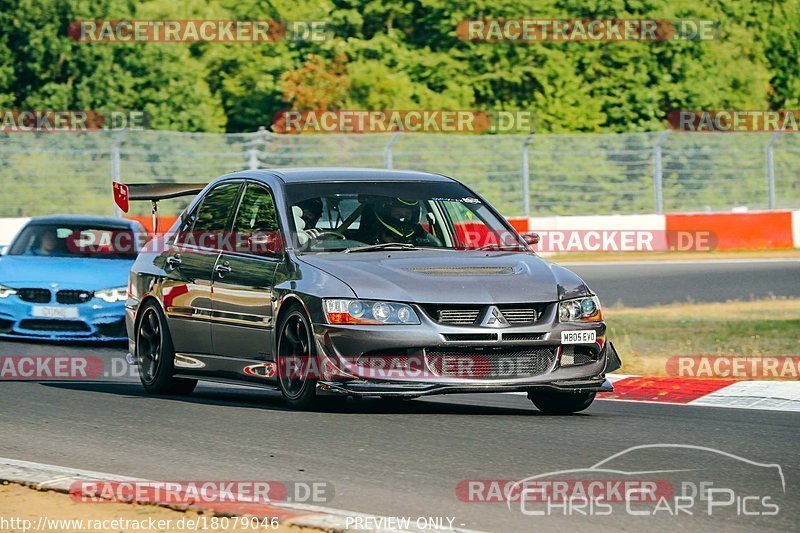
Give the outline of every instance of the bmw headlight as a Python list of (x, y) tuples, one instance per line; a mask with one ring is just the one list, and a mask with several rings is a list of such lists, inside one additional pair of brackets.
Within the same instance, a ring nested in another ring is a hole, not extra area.
[(0, 298), (7, 298), (17, 293), (18, 292), (14, 289), (0, 285)]
[(333, 324), (390, 324), (394, 325), (411, 324), (420, 324), (420, 320), (413, 308), (406, 304), (389, 302), (347, 299), (324, 299), (323, 305), (328, 323)]
[(602, 312), (599, 299), (595, 296), (567, 300), (559, 302), (559, 312), (558, 314), (560, 322), (597, 322), (602, 321)]
[(107, 289), (95, 292), (95, 297), (99, 298), (108, 303), (112, 303), (116, 302), (125, 301), (127, 298), (127, 285), (122, 287)]

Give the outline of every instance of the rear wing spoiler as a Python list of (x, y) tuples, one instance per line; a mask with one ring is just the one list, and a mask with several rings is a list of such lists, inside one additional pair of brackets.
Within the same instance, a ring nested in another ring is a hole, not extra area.
[(113, 182), (113, 191), (115, 203), (123, 212), (128, 213), (130, 201), (150, 201), (152, 205), (152, 212), (154, 233), (158, 233), (158, 201), (173, 198), (196, 195), (206, 187), (207, 183), (162, 183), (128, 184)]

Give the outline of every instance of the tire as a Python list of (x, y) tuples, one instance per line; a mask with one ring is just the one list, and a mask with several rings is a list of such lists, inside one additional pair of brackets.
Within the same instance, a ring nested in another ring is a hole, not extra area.
[(551, 391), (543, 392), (537, 391), (528, 393), (528, 398), (538, 410), (545, 414), (552, 415), (564, 415), (576, 413), (584, 410), (590, 406), (595, 398), (595, 392), (569, 392)]
[(157, 305), (151, 302), (144, 305), (141, 310), (136, 332), (136, 358), (140, 379), (146, 392), (150, 394), (183, 395), (190, 395), (198, 384), (196, 379), (174, 378), (174, 349), (166, 321)]
[(315, 368), (316, 351), (311, 324), (302, 308), (296, 304), (291, 304), (288, 312), (282, 316), (278, 329), (279, 333), (276, 356), (279, 388), (287, 405), (295, 409), (304, 410), (314, 407), (317, 402), (316, 388), (317, 380), (308, 373)]

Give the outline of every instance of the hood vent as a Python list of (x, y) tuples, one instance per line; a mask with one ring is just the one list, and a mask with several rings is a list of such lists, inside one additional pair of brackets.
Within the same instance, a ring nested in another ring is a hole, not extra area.
[(430, 275), (461, 276), (503, 275), (509, 275), (514, 273), (514, 269), (510, 267), (479, 266), (481, 267), (420, 267), (407, 269), (408, 271), (418, 273)]

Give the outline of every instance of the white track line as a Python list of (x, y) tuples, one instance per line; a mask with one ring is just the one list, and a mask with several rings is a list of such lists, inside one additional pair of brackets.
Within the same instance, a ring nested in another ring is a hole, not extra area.
[(691, 402), (692, 405), (765, 410), (800, 412), (800, 382), (794, 381), (743, 381), (734, 383)]
[[(672, 402), (668, 401), (612, 398), (606, 398), (601, 394), (597, 396), (596, 400), (601, 401), (654, 404), (677, 406), (726, 408), (791, 412), (800, 412), (800, 381), (762, 381), (741, 381), (733, 383), (688, 402)], [(609, 374), (605, 377), (613, 384), (623, 379), (630, 378), (647, 377), (643, 376), (613, 374)], [(527, 392), (512, 392), (506, 394), (526, 396)]]

